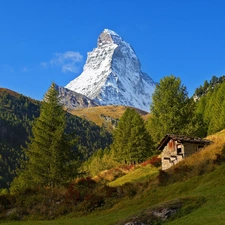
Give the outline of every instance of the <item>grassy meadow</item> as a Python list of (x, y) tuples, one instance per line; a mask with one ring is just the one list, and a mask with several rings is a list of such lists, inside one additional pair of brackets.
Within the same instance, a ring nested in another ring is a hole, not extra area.
[[(102, 106), (86, 108), (79, 108), (72, 110), (70, 110), (70, 113), (77, 116), (87, 120), (89, 121), (93, 121), (96, 124), (100, 126), (104, 125), (108, 130), (112, 131), (113, 129), (113, 125), (111, 119), (114, 121), (116, 121), (121, 117), (128, 107), (124, 106), (118, 106), (112, 105), (110, 106)], [(149, 114), (145, 112), (139, 110), (140, 113), (145, 120), (148, 118)]]
[[(109, 209), (98, 209), (91, 213), (86, 215), (79, 215), (75, 212), (71, 214), (52, 221), (38, 221), (34, 220), (26, 221), (16, 221), (2, 222), (2, 224), (11, 225), (35, 225), (33, 224), (47, 225), (112, 225), (116, 224), (121, 225), (136, 218), (147, 218), (150, 212), (155, 208), (163, 208), (169, 205), (182, 205), (181, 209), (169, 219), (157, 224), (186, 225), (198, 225), (225, 224), (225, 162), (216, 160), (225, 144), (225, 131), (223, 131), (208, 137), (213, 143), (200, 152), (186, 159), (168, 171), (169, 177), (166, 183), (160, 183), (157, 177), (159, 173), (157, 169), (149, 165), (144, 167), (138, 166), (125, 175), (109, 183), (112, 186), (119, 186), (127, 182), (132, 184), (133, 189), (137, 190), (133, 196), (123, 198)], [(188, 170), (182, 171), (183, 168), (189, 168)]]

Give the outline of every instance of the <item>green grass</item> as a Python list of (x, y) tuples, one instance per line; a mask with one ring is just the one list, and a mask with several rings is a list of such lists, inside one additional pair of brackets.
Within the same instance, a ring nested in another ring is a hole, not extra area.
[[(113, 105), (109, 106), (102, 106), (86, 108), (79, 108), (72, 110), (70, 110), (70, 113), (79, 117), (86, 119), (95, 123), (100, 126), (104, 125), (107, 129), (111, 131), (114, 129), (112, 124), (108, 120), (108, 123), (101, 115), (115, 119), (115, 120), (120, 118), (126, 110), (129, 107), (125, 106), (116, 106)], [(143, 112), (139, 110), (139, 111), (145, 121), (146, 121), (150, 114), (146, 112)]]
[(147, 180), (151, 177), (157, 174), (158, 174), (158, 169), (150, 165), (146, 165), (148, 166), (138, 168), (131, 172), (107, 184), (110, 186), (118, 186), (122, 185), (126, 183), (132, 183), (140, 181), (142, 181), (142, 182)]
[(165, 224), (177, 225), (175, 224), (189, 225), (225, 224), (225, 165), (222, 165), (214, 171), (208, 174), (192, 178), (184, 182), (179, 182), (163, 187), (158, 187), (154, 184), (150, 185), (148, 189), (141, 194), (133, 198), (123, 200), (111, 209), (103, 211), (99, 211), (89, 215), (78, 218), (65, 218), (52, 221), (29, 221), (2, 223), (9, 225), (32, 225), (36, 224), (45, 225), (68, 225), (72, 224), (79, 225), (110, 225), (141, 212), (152, 206), (181, 198), (188, 198), (193, 199), (204, 198), (204, 203), (190, 213), (180, 218), (178, 218), (173, 221), (169, 221)]
[[(165, 222), (165, 224), (174, 225), (200, 225), (225, 224), (225, 163), (219, 166), (215, 166), (215, 170), (202, 175), (196, 175), (190, 178), (186, 178), (186, 181), (180, 181), (172, 183), (166, 186), (158, 186), (155, 178), (157, 175), (157, 170), (153, 169), (149, 166), (138, 168), (130, 173), (110, 183), (111, 186), (120, 185), (128, 182), (137, 184), (134, 182), (141, 181), (145, 183), (144, 191), (131, 198), (125, 198), (111, 208), (106, 210), (99, 210), (85, 216), (78, 217), (75, 213), (59, 219), (51, 221), (25, 221), (3, 222), (0, 224), (13, 225), (78, 225), (115, 225), (120, 221), (124, 221), (124, 225), (131, 217), (139, 215), (146, 215), (147, 211), (155, 207), (182, 200), (185, 202), (184, 206), (178, 214), (177, 217), (170, 221)], [(210, 147), (207, 151), (211, 151), (218, 152), (225, 143), (225, 131), (214, 138), (215, 145)], [(190, 163), (198, 163), (207, 156), (206, 151), (197, 161), (195, 156), (187, 161)]]
[[(209, 224), (225, 224), (224, 220), (225, 218), (225, 175), (224, 177), (225, 169), (225, 165), (221, 166), (213, 172), (197, 178), (194, 178), (187, 182), (184, 183), (189, 185), (185, 189), (190, 189), (187, 194), (191, 194), (197, 196), (204, 196), (206, 200), (205, 204), (204, 204), (196, 210), (189, 214), (184, 217), (178, 219), (167, 224), (181, 224), (183, 225), (190, 224), (190, 220), (192, 225)], [(191, 190), (190, 184), (196, 187)]]

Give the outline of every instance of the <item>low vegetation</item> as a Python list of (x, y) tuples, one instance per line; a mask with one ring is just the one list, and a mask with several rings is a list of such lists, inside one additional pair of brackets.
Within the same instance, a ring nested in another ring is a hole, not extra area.
[[(109, 106), (103, 106), (87, 108), (80, 108), (73, 110), (68, 111), (73, 115), (75, 115), (87, 120), (93, 122), (99, 126), (103, 126), (104, 127), (108, 130), (112, 132), (118, 124), (119, 120), (128, 107), (124, 106), (118, 106), (113, 105)], [(145, 121), (149, 117), (149, 113), (136, 109)]]
[[(221, 193), (224, 193), (225, 165), (224, 161), (225, 131), (219, 133), (210, 137), (213, 142), (210, 146), (183, 161), (170, 170), (166, 171), (169, 176), (162, 178), (167, 182), (162, 182), (159, 170), (147, 161), (134, 167), (130, 166), (124, 166), (120, 168), (123, 173), (120, 177), (114, 176), (114, 181), (109, 182), (106, 175), (103, 183), (103, 175), (101, 180), (97, 180), (89, 178), (78, 179), (71, 183), (67, 189), (45, 190), (27, 190), (25, 194), (30, 198), (23, 198), (21, 194), (12, 196), (7, 194), (1, 196), (0, 201), (2, 206), (1, 213), (4, 224), (29, 224), (28, 220), (47, 219), (51, 219), (55, 218), (54, 221), (39, 221), (38, 224), (92, 224), (124, 224), (131, 221), (137, 221), (149, 224), (190, 224), (190, 220), (194, 224), (211, 224), (214, 219), (218, 224), (222, 224), (223, 218), (225, 196)], [(11, 219), (24, 220), (20, 222), (6, 222)], [(184, 166), (192, 169), (183, 171)], [(4, 218), (5, 212), (9, 213), (8, 217)], [(201, 173), (196, 173), (201, 166)], [(116, 171), (110, 170), (112, 174)]]

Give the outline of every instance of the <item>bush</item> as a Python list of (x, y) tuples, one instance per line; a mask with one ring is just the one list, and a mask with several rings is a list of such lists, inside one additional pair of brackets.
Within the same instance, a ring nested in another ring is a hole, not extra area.
[(95, 209), (100, 207), (103, 206), (105, 202), (103, 197), (92, 193), (93, 194), (88, 194), (86, 195), (83, 203), (82, 204), (82, 211), (90, 212), (91, 211), (95, 210)]
[(134, 197), (137, 193), (137, 188), (133, 185), (135, 184), (129, 183), (125, 183), (122, 187), (122, 189), (124, 196), (130, 197)]
[(57, 209), (61, 207), (61, 205), (64, 201), (65, 191), (62, 189), (57, 188), (53, 189), (44, 188), (40, 189), (41, 188), (35, 189), (29, 188), (19, 193), (19, 191), (15, 196), (16, 201), (14, 207), (18, 208), (17, 209), (17, 214), (24, 217), (25, 216), (31, 216), (35, 219), (52, 219), (57, 217), (60, 210)]
[[(65, 197), (65, 203), (68, 204), (68, 207), (74, 208), (75, 206), (77, 211), (85, 212), (86, 213), (94, 210), (100, 207), (102, 207), (107, 203), (112, 202), (111, 200), (115, 199), (118, 197), (118, 193), (117, 188), (104, 185), (97, 184), (95, 181), (88, 177), (89, 178), (85, 178), (79, 179), (72, 183), (70, 185), (66, 192)], [(106, 205), (109, 206), (109, 204)]]
[(85, 188), (83, 189), (90, 188), (95, 188), (97, 184), (96, 181), (95, 181), (89, 177), (84, 178), (79, 179), (75, 182), (76, 186), (78, 186), (80, 188)]
[(106, 171), (104, 171), (100, 174), (99, 175), (100, 178), (104, 181), (112, 181), (124, 175), (125, 174), (126, 174), (124, 170), (125, 169), (119, 168), (114, 168)]
[(146, 166), (150, 164), (156, 167), (160, 167), (161, 165), (161, 158), (160, 158), (157, 156), (152, 156), (152, 158), (145, 161), (141, 163), (141, 166)]
[(13, 196), (9, 194), (3, 194), (5, 195), (0, 195), (0, 213), (6, 209), (9, 209), (10, 208), (15, 204), (15, 200), (14, 196)]
[(159, 174), (157, 178), (158, 178), (159, 185), (164, 185), (168, 184), (170, 176), (168, 173), (162, 170), (159, 170)]
[(107, 199), (110, 198), (114, 198), (118, 197), (118, 192), (116, 187), (112, 187), (105, 185), (104, 185), (100, 187), (96, 190), (97, 193), (101, 193), (102, 196)]
[(76, 205), (83, 200), (81, 196), (81, 193), (77, 190), (75, 189), (74, 184), (70, 184), (70, 186), (67, 191), (65, 197), (67, 203), (74, 205)]
[(69, 187), (66, 192), (65, 197), (67, 202), (73, 205), (76, 205), (81, 202), (84, 201), (85, 197), (87, 194), (88, 193), (93, 192), (93, 191), (97, 186), (97, 185), (96, 181), (93, 180), (89, 177), (85, 177), (87, 178), (82, 178), (77, 180), (73, 183), (70, 184)]

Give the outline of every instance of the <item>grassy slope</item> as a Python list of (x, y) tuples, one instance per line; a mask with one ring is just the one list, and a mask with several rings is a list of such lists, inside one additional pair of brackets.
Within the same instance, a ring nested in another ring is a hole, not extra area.
[[(60, 225), (68, 225), (72, 224), (81, 225), (112, 225), (124, 219), (128, 218), (153, 206), (181, 198), (187, 198), (194, 201), (197, 199), (204, 199), (203, 204), (199, 204), (199, 207), (182, 217), (178, 218), (173, 221), (169, 221), (165, 224), (178, 225), (197, 225), (225, 224), (225, 214), (225, 164), (220, 165), (212, 172), (207, 173), (203, 175), (196, 175), (182, 182), (175, 182), (166, 186), (158, 186), (153, 181), (143, 193), (133, 198), (123, 200), (112, 208), (104, 211), (98, 211), (90, 215), (77, 218), (66, 218), (53, 221), (17, 222), (3, 223), (10, 225), (29, 225), (33, 224)], [(225, 143), (225, 132), (223, 131), (214, 136), (209, 137), (214, 141), (214, 144), (208, 147), (204, 152), (196, 154), (195, 156), (188, 159), (189, 163), (199, 163), (193, 158), (197, 158), (201, 160), (201, 155), (207, 156), (207, 152), (218, 152)], [(136, 173), (137, 178), (144, 175)], [(129, 177), (132, 177), (131, 173)]]
[(130, 199), (124, 200), (110, 210), (89, 215), (89, 216), (78, 218), (68, 218), (52, 221), (28, 221), (4, 223), (10, 225), (32, 225), (36, 224), (57, 225), (68, 225), (72, 224), (81, 225), (107, 225), (114, 224), (118, 221), (138, 212), (152, 205), (157, 204), (160, 202), (164, 202), (182, 197), (189, 197), (193, 198), (201, 197), (205, 197), (205, 203), (198, 208), (198, 209), (187, 215), (167, 223), (173, 225), (186, 225), (193, 224), (191, 225), (224, 224), (225, 214), (224, 215), (225, 207), (225, 165), (221, 166), (213, 172), (205, 175), (193, 178), (185, 182), (178, 182), (165, 187), (160, 187), (156, 189), (153, 187), (146, 191), (140, 196)]
[[(79, 109), (79, 108), (74, 110), (70, 110), (70, 113), (77, 116), (81, 117), (90, 121), (92, 121), (98, 125), (101, 126), (104, 124), (109, 130), (112, 130), (112, 126), (111, 122), (107, 122), (102, 115), (112, 118), (116, 120), (119, 119), (128, 107), (124, 106), (116, 106), (110, 105), (112, 106), (102, 106), (87, 108), (83, 108)], [(141, 112), (142, 116), (145, 119), (147, 119), (149, 114), (145, 112)]]
[(107, 184), (110, 186), (117, 186), (122, 185), (129, 182), (133, 182), (132, 183), (141, 181), (142, 182), (147, 180), (152, 179), (153, 176), (158, 174), (158, 169), (149, 165), (146, 165), (148, 166), (138, 168), (131, 172)]

